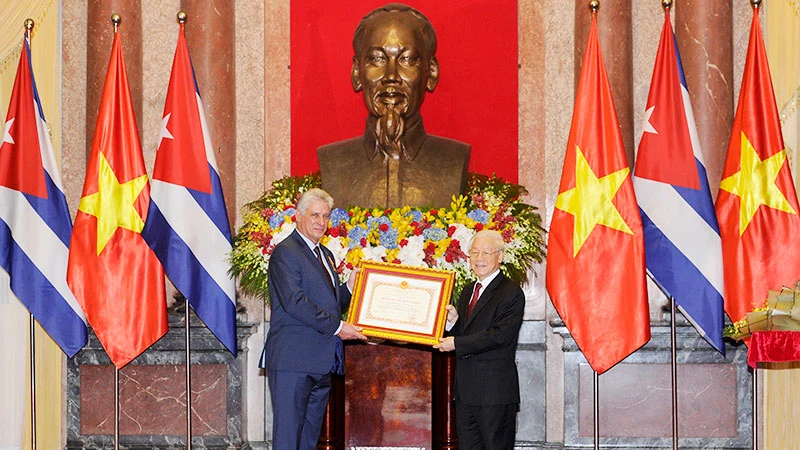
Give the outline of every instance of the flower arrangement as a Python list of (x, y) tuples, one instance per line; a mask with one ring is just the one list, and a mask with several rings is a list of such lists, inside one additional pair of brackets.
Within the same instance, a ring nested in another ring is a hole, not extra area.
[(800, 293), (800, 279), (793, 288), (785, 287), (780, 291), (769, 291), (767, 300), (755, 306), (752, 312), (747, 313), (745, 317), (728, 326), (723, 329), (723, 336), (736, 340), (748, 339), (755, 331), (781, 330), (789, 330), (796, 331), (800, 330)]
[[(320, 242), (332, 251), (338, 264), (337, 271), (344, 281), (361, 260), (380, 261), (456, 271), (455, 299), (463, 287), (474, 278), (469, 266), (467, 255), (469, 241), (474, 234), (483, 229), (498, 230), (507, 244), (502, 270), (510, 278), (520, 283), (526, 282), (528, 272), (535, 262), (543, 261), (545, 254), (545, 234), (537, 208), (522, 202), (521, 196), (527, 193), (523, 186), (506, 182), (499, 178), (470, 173), (467, 195), (454, 196), (448, 208), (404, 207), (393, 209), (352, 207), (348, 209), (334, 208), (331, 212), (329, 230)], [(268, 301), (267, 270), (272, 249), (295, 229), (296, 202), (304, 191), (321, 185), (319, 173), (304, 176), (287, 176), (272, 183), (272, 188), (256, 201), (246, 204), (243, 209), (244, 223), (235, 235), (233, 249), (230, 255), (230, 273), (238, 277), (241, 290), (248, 295), (259, 296)]]

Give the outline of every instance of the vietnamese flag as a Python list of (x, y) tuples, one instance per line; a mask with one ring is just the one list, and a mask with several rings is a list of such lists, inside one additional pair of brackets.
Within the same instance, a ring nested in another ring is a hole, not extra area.
[(149, 202), (149, 187), (123, 57), (119, 33), (115, 31), (110, 61), (104, 86), (81, 199), (73, 227), (67, 273), (68, 284), (85, 312), (87, 319), (115, 366), (120, 369), (168, 332), (163, 269), (158, 260), (141, 236)]
[(560, 186), (549, 231), (546, 287), (556, 309), (592, 368), (599, 374), (604, 372), (648, 342), (650, 338), (650, 326), (645, 274), (645, 262), (642, 226), (607, 76), (598, 41), (596, 19), (593, 15), (579, 82)]
[(738, 321), (767, 298), (768, 290), (780, 290), (782, 286), (793, 286), (800, 277), (800, 254), (795, 247), (800, 231), (800, 218), (797, 197), (785, 150), (769, 68), (758, 16), (758, 9), (754, 9), (747, 53), (738, 104), (717, 200), (715, 205), (719, 222), (723, 254), (725, 301), (725, 309), (732, 321)]

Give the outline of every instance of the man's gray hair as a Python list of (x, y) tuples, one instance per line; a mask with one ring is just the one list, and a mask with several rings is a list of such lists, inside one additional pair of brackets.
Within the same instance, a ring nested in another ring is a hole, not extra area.
[(505, 242), (502, 236), (498, 231), (494, 230), (481, 230), (474, 235), (470, 241), (469, 246), (471, 248), (477, 238), (487, 239), (492, 245), (496, 250), (505, 250)]
[(319, 188), (312, 188), (302, 194), (297, 204), (297, 210), (302, 213), (305, 213), (311, 202), (315, 200), (320, 200), (325, 201), (328, 205), (333, 210), (334, 200), (330, 194)]

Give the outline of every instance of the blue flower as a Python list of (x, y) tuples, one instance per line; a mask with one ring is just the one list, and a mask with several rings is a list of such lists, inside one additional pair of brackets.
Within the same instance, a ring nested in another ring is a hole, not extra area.
[(361, 247), (360, 246), (361, 239), (366, 238), (367, 234), (367, 229), (363, 225), (359, 225), (350, 230), (348, 234), (349, 239), (350, 239), (348, 247), (352, 249), (353, 248)]
[(432, 228), (434, 227), (423, 230), (423, 237), (427, 240), (437, 242), (447, 237), (447, 231), (440, 228)]
[(398, 239), (398, 232), (396, 228), (391, 228), (385, 232), (380, 233), (380, 237), (379, 235), (381, 245), (388, 249), (393, 249), (398, 247), (397, 241)]
[(330, 214), (331, 227), (337, 227), (340, 223), (349, 221), (349, 216), (347, 212), (343, 209), (339, 208), (334, 208)]
[(490, 216), (488, 212), (482, 209), (475, 209), (477, 210), (470, 211), (467, 215), (467, 217), (477, 222), (479, 222), (485, 225), (489, 222)]
[(411, 221), (420, 222), (422, 218), (422, 213), (418, 210), (415, 209), (410, 211), (406, 213), (406, 216), (410, 216), (413, 220)]
[(377, 229), (380, 225), (385, 224), (392, 225), (391, 220), (386, 216), (382, 216), (378, 217), (371, 217), (367, 218), (367, 222), (366, 225), (367, 229), (373, 229), (373, 228)]
[(270, 227), (274, 229), (278, 229), (285, 221), (285, 217), (291, 217), (295, 214), (296, 210), (293, 208), (289, 208), (278, 212), (272, 215), (269, 219), (269, 223)]

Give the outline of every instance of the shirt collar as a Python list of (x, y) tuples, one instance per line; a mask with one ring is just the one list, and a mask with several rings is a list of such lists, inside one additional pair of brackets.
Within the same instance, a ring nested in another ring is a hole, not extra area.
[(320, 243), (315, 243), (311, 240), (309, 239), (305, 236), (299, 231), (298, 230), (298, 234), (303, 240), (309, 248), (310, 250), (314, 251), (314, 250), (319, 244)]
[(483, 289), (487, 286), (500, 274), (501, 270), (499, 269), (489, 275), (483, 280), (478, 280), (477, 283), (478, 281), (481, 285)]

